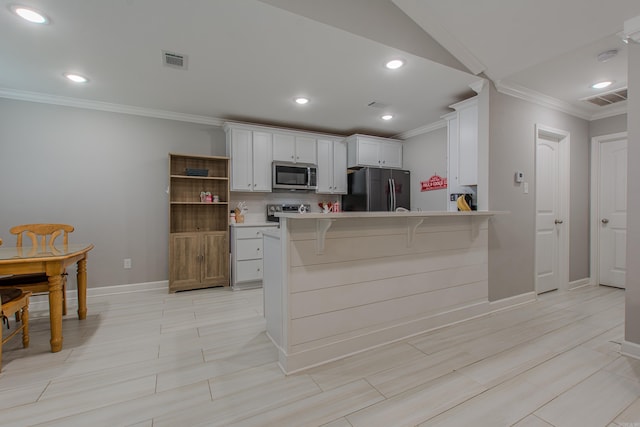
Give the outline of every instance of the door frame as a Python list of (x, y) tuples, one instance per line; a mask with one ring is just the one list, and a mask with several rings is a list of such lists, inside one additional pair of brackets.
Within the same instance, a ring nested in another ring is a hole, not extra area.
[[(535, 202), (539, 190), (537, 187), (537, 150), (540, 139), (553, 139), (558, 140), (559, 146), (559, 171), (558, 175), (560, 180), (559, 187), (559, 215), (563, 222), (560, 232), (558, 254), (559, 258), (558, 267), (558, 275), (559, 279), (558, 288), (559, 291), (565, 291), (569, 289), (569, 270), (570, 254), (569, 250), (570, 216), (570, 132), (537, 123), (535, 125), (535, 165), (534, 169), (536, 174), (534, 200), (535, 211), (534, 226), (534, 246), (537, 246), (537, 231), (538, 227), (537, 220), (537, 206)], [(538, 295), (537, 270), (537, 256), (534, 255), (534, 290)], [(537, 253), (537, 247), (534, 253)]]
[(591, 162), (590, 199), (590, 276), (589, 285), (599, 285), (599, 255), (600, 233), (599, 219), (600, 195), (599, 187), (600, 167), (600, 144), (621, 139), (629, 139), (627, 131), (593, 137), (591, 139)]

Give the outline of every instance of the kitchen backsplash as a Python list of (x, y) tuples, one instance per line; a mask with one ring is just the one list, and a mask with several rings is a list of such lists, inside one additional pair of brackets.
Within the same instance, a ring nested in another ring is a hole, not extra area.
[(230, 198), (230, 210), (236, 207), (239, 202), (245, 202), (249, 212), (245, 216), (245, 222), (249, 223), (254, 222), (266, 222), (266, 204), (283, 204), (281, 203), (293, 204), (302, 203), (309, 204), (312, 212), (320, 212), (321, 210), (317, 203), (330, 201), (334, 202), (340, 199), (340, 195), (331, 195), (299, 192), (293, 193), (285, 192), (263, 193), (252, 193), (232, 192)]

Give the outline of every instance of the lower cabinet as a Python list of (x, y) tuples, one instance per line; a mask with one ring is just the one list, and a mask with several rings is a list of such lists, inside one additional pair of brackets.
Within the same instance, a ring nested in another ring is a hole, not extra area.
[(254, 226), (249, 224), (231, 226), (231, 249), (232, 267), (231, 282), (233, 289), (244, 289), (257, 288), (262, 286), (263, 271), (263, 241), (262, 234), (263, 230), (276, 227), (276, 222), (272, 225), (259, 224)]
[(229, 281), (228, 243), (226, 232), (189, 232), (187, 233), (172, 233), (170, 237), (170, 258), (175, 262), (171, 262), (170, 279), (172, 292), (183, 290), (228, 285)]

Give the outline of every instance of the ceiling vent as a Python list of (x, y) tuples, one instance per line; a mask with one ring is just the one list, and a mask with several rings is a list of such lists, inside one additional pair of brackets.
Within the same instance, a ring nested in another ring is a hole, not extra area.
[(180, 54), (166, 51), (162, 51), (163, 59), (163, 64), (172, 68), (187, 69), (187, 56)]
[(619, 102), (627, 100), (627, 88), (623, 88), (612, 92), (605, 93), (595, 96), (581, 99), (583, 101), (599, 106), (605, 106), (613, 104)]
[(389, 106), (389, 104), (385, 104), (380, 102), (374, 101), (371, 102), (367, 104), (370, 107), (380, 109), (387, 109)]

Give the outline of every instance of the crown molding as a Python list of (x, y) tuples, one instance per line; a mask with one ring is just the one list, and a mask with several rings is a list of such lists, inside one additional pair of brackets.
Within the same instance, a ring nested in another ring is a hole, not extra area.
[(592, 114), (585, 110), (574, 106), (564, 101), (548, 96), (511, 82), (497, 81), (495, 85), (498, 92), (525, 100), (549, 108), (556, 110), (587, 120), (591, 120)]
[(595, 120), (602, 119), (619, 115), (627, 113), (627, 101), (622, 101), (613, 105), (605, 107), (605, 111), (595, 113), (591, 116), (591, 120)]
[(447, 126), (446, 120), (440, 120), (430, 124), (398, 134), (392, 137), (392, 138), (405, 140), (416, 136), (434, 131), (443, 128)]
[(213, 117), (184, 114), (169, 111), (153, 109), (117, 104), (67, 97), (46, 94), (33, 92), (22, 91), (4, 88), (0, 88), (0, 98), (4, 98), (32, 102), (103, 111), (156, 118), (216, 126), (222, 126), (224, 120)]

